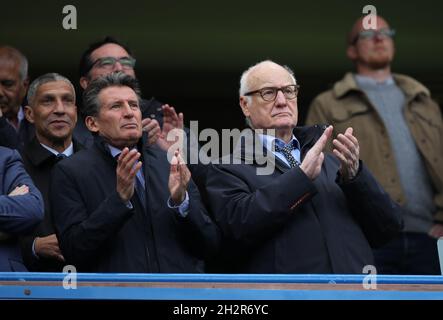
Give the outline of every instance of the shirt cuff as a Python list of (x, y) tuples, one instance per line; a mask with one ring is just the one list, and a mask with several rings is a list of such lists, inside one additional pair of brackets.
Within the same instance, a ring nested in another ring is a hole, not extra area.
[(185, 197), (185, 198), (181, 204), (177, 206), (174, 206), (172, 203), (171, 197), (168, 198), (167, 204), (169, 208), (174, 209), (178, 209), (178, 211), (182, 217), (186, 217), (188, 213), (189, 209), (189, 199), (188, 192), (186, 192)]
[(32, 253), (35, 258), (39, 259), (39, 256), (36, 254), (35, 249), (35, 242), (37, 238), (34, 238), (32, 245)]

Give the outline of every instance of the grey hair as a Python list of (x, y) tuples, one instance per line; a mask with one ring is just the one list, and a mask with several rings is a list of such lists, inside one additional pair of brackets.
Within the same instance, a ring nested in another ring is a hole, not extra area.
[(10, 60), (14, 59), (20, 63), (19, 70), (19, 74), (21, 82), (22, 81), (28, 78), (28, 61), (25, 55), (15, 48), (8, 46), (4, 46), (0, 47), (0, 58), (10, 59)]
[(92, 116), (97, 116), (99, 112), (101, 107), (100, 102), (98, 98), (99, 93), (104, 89), (110, 87), (121, 87), (125, 86), (131, 88), (136, 94), (140, 104), (141, 98), (141, 93), (139, 85), (137, 80), (133, 77), (126, 74), (122, 72), (116, 72), (100, 77), (91, 82), (83, 92), (83, 117)]
[(52, 82), (59, 81), (63, 81), (70, 85), (74, 94), (74, 100), (76, 96), (74, 87), (70, 80), (63, 76), (57, 73), (47, 73), (45, 74), (40, 76), (33, 81), (29, 87), (27, 95), (27, 100), (29, 105), (31, 106), (33, 105), (35, 96), (40, 86), (47, 83)]
[[(294, 84), (298, 83), (297, 82), (292, 69), (286, 65), (280, 65), (271, 60), (266, 60), (259, 62), (251, 66), (246, 70), (242, 73), (240, 80), (239, 96), (243, 97), (247, 100), (248, 104), (252, 101), (250, 96), (245, 96), (245, 95), (249, 90), (250, 92), (249, 81), (249, 77), (252, 71), (253, 71), (259, 66), (265, 63), (270, 63), (281, 66), (282, 67), (288, 72), (293, 80)], [(252, 128), (253, 128), (252, 123), (249, 117), (245, 117), (245, 121), (248, 126)]]
[[(249, 82), (249, 76), (251, 72), (259, 66), (265, 63), (270, 63), (278, 65), (280, 64), (278, 64), (271, 60), (266, 60), (259, 62), (251, 66), (245, 71), (241, 74), (240, 82), (239, 95), (242, 96), (249, 91), (250, 91)], [(296, 79), (294, 75), (294, 73), (292, 69), (286, 65), (280, 65), (282, 67), (289, 73), (294, 82), (295, 85), (296, 83)], [(248, 98), (250, 97), (246, 96), (244, 97)]]

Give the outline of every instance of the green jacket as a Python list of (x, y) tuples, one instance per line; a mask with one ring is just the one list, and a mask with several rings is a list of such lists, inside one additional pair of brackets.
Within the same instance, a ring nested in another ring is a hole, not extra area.
[[(353, 127), (355, 135), (359, 141), (360, 147), (360, 157), (395, 201), (402, 205), (406, 203), (389, 137), (383, 122), (376, 109), (370, 102), (365, 93), (357, 85), (351, 72), (347, 73), (342, 80), (336, 83), (332, 89), (317, 96), (310, 106), (307, 118), (307, 124), (317, 124), (322, 123), (334, 125), (334, 136), (345, 131), (347, 127)], [(396, 83), (403, 91), (406, 97), (406, 106), (404, 110), (405, 119), (419, 151), (423, 158), (435, 191), (434, 200), (437, 209), (434, 219), (443, 223), (443, 125), (442, 116), (438, 104), (432, 100), (428, 89), (416, 80), (404, 75), (394, 74), (393, 77)], [(327, 149), (332, 150), (331, 142)]]

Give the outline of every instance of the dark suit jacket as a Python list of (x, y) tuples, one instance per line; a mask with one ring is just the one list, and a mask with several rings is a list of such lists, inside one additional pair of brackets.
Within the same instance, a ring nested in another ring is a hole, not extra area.
[[(27, 271), (23, 264), (17, 237), (31, 231), (43, 218), (43, 201), (40, 193), (25, 170), (20, 156), (17, 151), (2, 147), (0, 147), (0, 249), (0, 271)], [(29, 193), (17, 196), (9, 196), (7, 195), (17, 187), (26, 184), (29, 188)]]
[[(219, 271), (223, 272), (254, 273), (361, 273), (365, 265), (374, 264), (371, 246), (381, 245), (397, 233), (402, 225), (400, 209), (382, 189), (362, 163), (357, 177), (346, 185), (337, 183), (338, 160), (330, 155), (326, 155), (320, 176), (312, 181), (297, 167), (291, 169), (277, 158), (275, 160), (276, 169), (271, 175), (257, 175), (258, 161), (247, 164), (246, 160), (255, 159), (255, 152), (250, 159), (243, 147), (239, 157), (245, 162), (241, 164), (219, 164), (210, 168), (207, 177), (207, 190), (212, 211), (226, 239), (224, 267), (230, 264), (231, 268)], [(297, 128), (294, 133), (301, 144), (302, 158), (323, 132), (319, 127)]]
[(143, 171), (146, 183), (147, 211), (143, 210), (136, 192), (131, 200), (132, 210), (122, 201), (116, 190), (116, 161), (111, 155), (107, 147), (100, 137), (95, 137), (95, 144), (89, 149), (83, 150), (57, 164), (54, 169), (51, 187), (51, 200), (56, 229), (63, 254), (69, 264), (76, 266), (77, 271), (92, 272), (203, 272), (204, 265), (202, 259), (206, 254), (216, 253), (219, 242), (218, 229), (208, 217), (195, 187), (191, 182), (188, 189), (190, 200), (190, 211), (184, 219), (173, 209), (166, 207), (169, 196), (168, 185), (170, 166), (165, 153), (158, 148), (138, 146), (138, 150), (142, 152)]
[(7, 122), (5, 117), (0, 117), (0, 146), (2, 146), (14, 149), (21, 149), (24, 145), (24, 144), (28, 143), (32, 140), (35, 135), (35, 129), (33, 124), (29, 122), (25, 118), (21, 121), (20, 126), (18, 132), (16, 131), (14, 127)]
[[(42, 147), (36, 137), (29, 143), (27, 143), (21, 153), (25, 167), (37, 187), (41, 192), (43, 196), (45, 207), (45, 214), (44, 219), (33, 232), (29, 235), (20, 239), (23, 258), (26, 266), (31, 271), (61, 272), (64, 264), (55, 260), (41, 257), (37, 258), (33, 255), (32, 248), (33, 242), (36, 237), (41, 237), (50, 235), (55, 233), (52, 216), (50, 212), (49, 195), (49, 188), (51, 177), (51, 172), (54, 166), (59, 160), (53, 153)], [(74, 153), (83, 148), (80, 144), (73, 140)]]

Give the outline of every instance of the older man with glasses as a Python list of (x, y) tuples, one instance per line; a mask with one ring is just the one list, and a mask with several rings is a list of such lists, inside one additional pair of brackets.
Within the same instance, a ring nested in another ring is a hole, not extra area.
[(443, 236), (443, 124), (439, 106), (431, 98), (429, 90), (413, 78), (390, 72), (395, 50), (393, 38), (395, 32), (383, 18), (378, 15), (375, 29), (368, 29), (363, 26), (363, 17), (357, 20), (348, 36), (347, 57), (353, 61), (356, 69), (356, 73), (349, 73), (330, 90), (321, 94), (313, 100), (307, 119), (308, 124), (324, 123), (333, 124), (337, 133), (351, 126), (355, 128), (354, 133), (360, 142), (362, 159), (394, 200), (400, 204), (403, 210), (404, 230), (399, 236), (385, 246), (375, 251), (376, 264), (378, 273), (399, 274), (440, 274), (437, 247), (437, 238)]
[[(232, 156), (231, 161), (211, 166), (207, 176), (207, 192), (213, 214), (225, 237), (222, 260), (218, 265), (224, 267), (220, 272), (250, 273), (361, 273), (366, 265), (374, 264), (371, 246), (380, 245), (392, 237), (400, 229), (401, 221), (397, 207), (380, 187), (359, 159), (359, 147), (357, 139), (353, 135), (352, 128), (348, 128), (334, 139), (334, 156), (322, 152), (332, 133), (332, 127), (296, 127), (298, 119), (297, 101), (299, 88), (292, 71), (271, 61), (263, 61), (244, 71), (240, 81), (240, 105), (256, 139), (239, 139), (240, 146)], [(261, 150), (265, 150), (269, 160), (275, 162), (275, 168), (264, 174), (259, 174)], [(251, 146), (252, 142), (262, 147)]]

